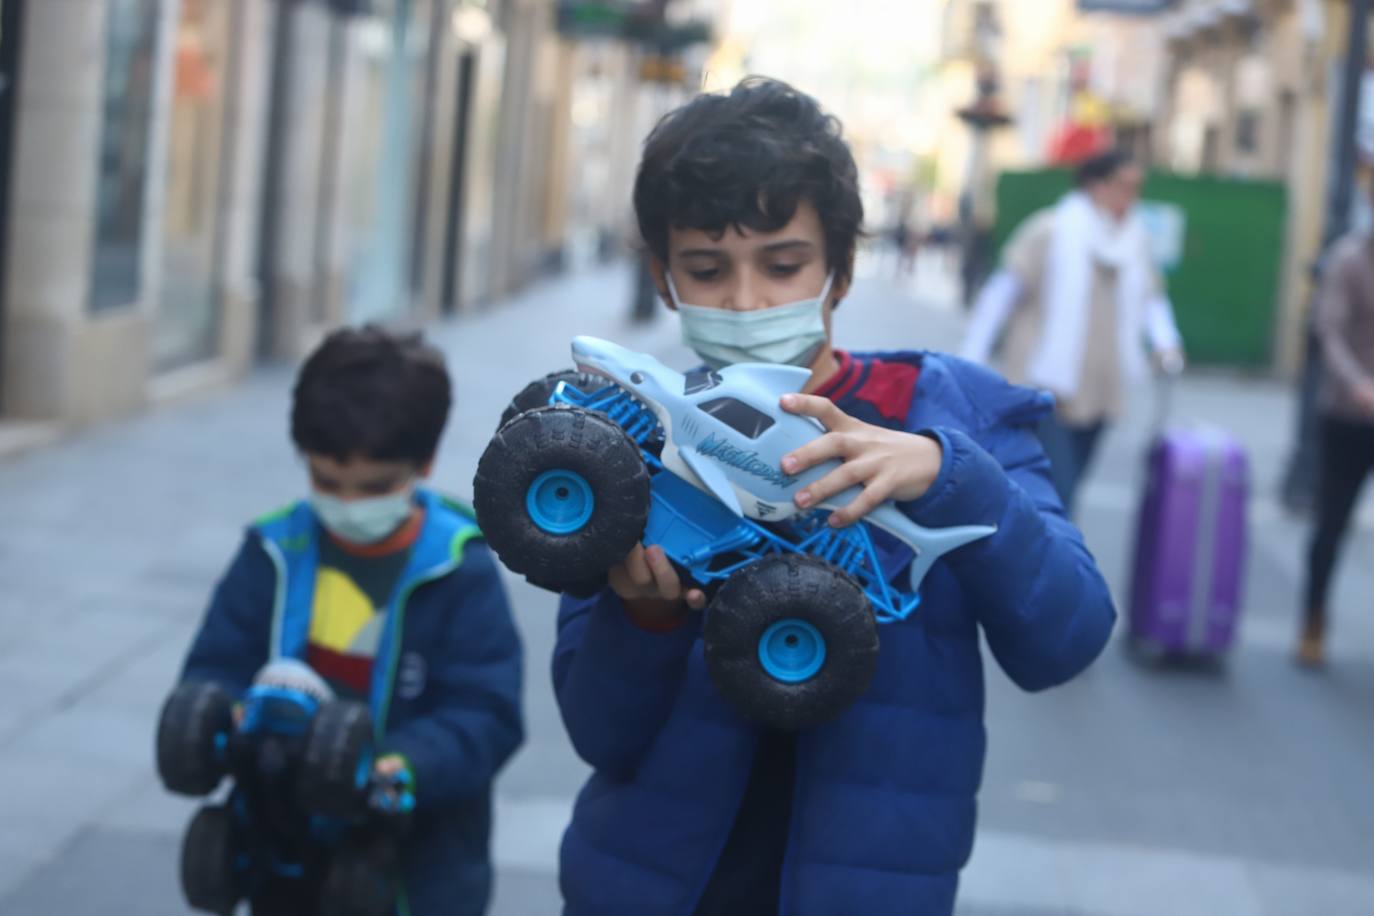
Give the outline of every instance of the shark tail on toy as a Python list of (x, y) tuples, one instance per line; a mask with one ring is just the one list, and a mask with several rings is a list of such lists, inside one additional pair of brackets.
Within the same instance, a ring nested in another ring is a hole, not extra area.
[(997, 530), (996, 526), (976, 525), (931, 529), (915, 523), (889, 502), (878, 507), (865, 517), (866, 521), (889, 532), (911, 548), (915, 554), (910, 573), (910, 589), (916, 592), (935, 562), (948, 553), (994, 534)]

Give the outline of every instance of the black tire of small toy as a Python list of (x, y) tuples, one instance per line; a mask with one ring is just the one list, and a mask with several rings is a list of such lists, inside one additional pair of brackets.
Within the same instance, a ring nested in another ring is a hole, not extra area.
[(514, 397), (502, 414), (498, 430), (521, 413), (548, 406), (554, 391), (559, 383), (565, 381), (582, 391), (589, 393), (605, 387), (609, 382), (604, 379), (572, 369), (566, 369), (550, 373), (540, 379), (531, 382)]
[(365, 805), (365, 794), (357, 785), (356, 779), (359, 762), (373, 742), (371, 716), (367, 704), (350, 701), (335, 701), (322, 704), (309, 725), (296, 779), (297, 800), (306, 811), (328, 817), (347, 818), (360, 814)]
[(191, 820), (183, 840), (180, 869), (182, 890), (188, 904), (192, 909), (224, 916), (231, 916), (243, 895), (243, 890), (235, 869), (236, 847), (232, 812), (226, 805), (202, 806)]
[[(620, 427), (600, 414), (577, 408), (541, 408), (521, 414), (503, 427), (482, 455), (474, 482), (474, 506), (480, 527), (490, 547), (509, 569), (526, 577), (533, 584), (553, 591), (592, 594), (601, 589), (607, 570), (624, 559), (643, 536), (650, 502), (648, 471), (637, 446)], [(595, 502), (592, 515), (584, 529), (568, 535), (552, 535), (540, 529), (529, 516), (525, 503), (527, 490), (539, 475), (554, 468), (577, 472), (590, 484)]]
[(218, 685), (200, 682), (179, 685), (168, 697), (161, 710), (155, 742), (158, 773), (165, 787), (171, 792), (192, 797), (202, 797), (214, 791), (226, 774), (226, 766), (215, 750), (215, 734), (227, 733), (232, 727), (232, 697)]
[(390, 916), (394, 909), (398, 883), (394, 856), (379, 855), (374, 846), (348, 845), (337, 852), (327, 867), (320, 889), (319, 902), (319, 916)]
[[(717, 689), (745, 719), (766, 727), (790, 731), (812, 728), (836, 719), (868, 690), (876, 670), (879, 647), (877, 624), (869, 603), (858, 584), (829, 563), (799, 554), (768, 557), (739, 571), (722, 585), (708, 607), (703, 636), (708, 672)], [(826, 655), (822, 670), (805, 682), (788, 685), (767, 674), (758, 657), (759, 640), (772, 624), (787, 618), (804, 620), (817, 628), (826, 642)]]

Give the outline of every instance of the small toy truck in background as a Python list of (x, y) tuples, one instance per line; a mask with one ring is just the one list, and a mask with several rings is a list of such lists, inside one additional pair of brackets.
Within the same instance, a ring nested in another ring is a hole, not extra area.
[(157, 770), (168, 791), (192, 797), (208, 797), (229, 777), (233, 784), (224, 801), (202, 806), (190, 823), (183, 842), (180, 875), (186, 900), (193, 909), (230, 916), (240, 901), (263, 897), (262, 890), (271, 885), (276, 903), (254, 904), (254, 915), (300, 913), (298, 900), (309, 900), (322, 916), (387, 916), (394, 910), (397, 876), (397, 846), (415, 802), (408, 775), (382, 780), (373, 774), (373, 730), (367, 704), (335, 700), (328, 686), (307, 665), (291, 660), (277, 660), (263, 669), (238, 706), (227, 692), (213, 683), (185, 683), (174, 689), (162, 708), (156, 739)]

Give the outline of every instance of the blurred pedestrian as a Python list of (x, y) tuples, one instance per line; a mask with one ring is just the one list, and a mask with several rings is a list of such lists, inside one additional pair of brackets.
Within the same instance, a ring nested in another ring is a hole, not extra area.
[(1323, 387), (1319, 396), (1319, 447), (1315, 526), (1310, 546), (1303, 622), (1296, 655), (1301, 664), (1313, 667), (1323, 664), (1329, 590), (1336, 562), (1364, 482), (1374, 468), (1374, 233), (1361, 229), (1346, 236), (1333, 249), (1326, 262), (1315, 322), (1325, 369)]
[[(269, 661), (285, 658), (307, 663), (338, 698), (369, 703), (379, 741), (373, 768), (379, 778), (412, 786), (414, 812), (400, 850), (400, 911), (415, 914), (484, 914), (492, 885), (489, 839), (492, 779), (522, 741), (520, 700), (522, 652), (499, 573), (469, 511), (425, 486), (451, 406), (450, 381), (440, 353), (416, 335), (397, 335), (369, 326), (333, 332), (307, 360), (295, 383), (290, 433), (308, 476), (309, 497), (254, 521), (214, 593), (184, 665), (182, 681), (215, 683), (238, 700)], [(251, 890), (253, 912), (316, 913), (320, 878), (307, 875), (272, 875)], [(269, 849), (276, 837), (247, 837)]]
[(890, 234), (895, 257), (894, 264), (894, 276), (899, 280), (910, 277), (914, 270), (916, 257), (920, 244), (920, 235), (913, 218), (915, 209), (915, 190), (908, 190), (900, 194), (896, 206), (897, 217)]
[[(883, 632), (877, 676), (837, 721), (799, 732), (760, 727), (741, 716), (713, 687), (704, 656), (702, 587), (682, 579), (661, 545), (637, 546), (608, 575), (608, 587), (588, 599), (563, 596), (553, 663), (555, 694), (573, 745), (595, 771), (580, 795), (563, 842), (560, 875), (566, 913), (717, 916), (860, 913), (870, 916), (948, 916), (973, 843), (976, 795), (984, 759), (982, 636), (1011, 680), (1031, 691), (1065, 682), (1086, 668), (1106, 644), (1115, 616), (1110, 595), (1077, 530), (1065, 519), (1031, 426), (1049, 410), (1049, 399), (957, 359), (931, 353), (850, 354), (832, 346), (832, 316), (850, 288), (863, 213), (855, 163), (837, 121), (808, 96), (774, 80), (751, 78), (725, 94), (702, 95), (662, 119), (645, 143), (633, 199), (662, 299), (679, 314), (686, 344), (712, 369), (746, 361), (798, 368), (773, 374), (806, 393), (784, 395), (779, 408), (814, 417), (830, 432), (780, 461), (783, 473), (799, 475), (832, 455), (841, 466), (795, 492), (797, 506), (806, 510), (857, 484), (864, 495), (830, 516), (830, 525), (847, 527), (885, 500), (926, 526), (996, 524), (996, 534), (942, 558), (921, 589), (926, 613)], [(901, 582), (913, 559), (908, 551), (882, 563), (892, 582)]]
[(1144, 173), (1124, 151), (1111, 150), (1084, 161), (1077, 170), (1076, 187), (1055, 206), (1030, 216), (1007, 244), (1001, 269), (986, 283), (975, 303), (961, 356), (985, 364), (1003, 336), (1003, 368), (1010, 381), (1040, 387), (1056, 395), (1056, 412), (1039, 425), (1038, 434), (1052, 464), (1055, 485), (1067, 510), (1073, 513), (1078, 489), (1091, 464), (1104, 430), (1122, 413), (1126, 384), (1146, 374), (1145, 343), (1170, 372), (1183, 368), (1182, 343), (1161, 278), (1153, 262), (1144, 225), (1134, 212)]
[(895, 256), (895, 274), (897, 278), (901, 279), (910, 275), (914, 264), (915, 244), (915, 233), (912, 226), (909, 213), (903, 212), (899, 217), (892, 231), (892, 240)]
[(631, 322), (635, 324), (646, 324), (654, 321), (658, 313), (657, 295), (653, 277), (650, 267), (650, 255), (646, 252), (641, 252), (636, 259), (631, 307)]

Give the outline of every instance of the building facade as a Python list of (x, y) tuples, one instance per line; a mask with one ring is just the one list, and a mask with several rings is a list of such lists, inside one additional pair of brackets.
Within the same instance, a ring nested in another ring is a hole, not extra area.
[(1341, 92), (1339, 73), (1349, 33), (1348, 4), (1334, 0), (1188, 0), (1154, 22), (1165, 39), (1165, 88), (1154, 135), (1156, 159), (1173, 170), (1278, 181), (1286, 185), (1289, 212), (1275, 340), (1275, 368), (1290, 375), (1300, 366), (1306, 317), (1312, 297), (1311, 268), (1320, 256), (1335, 138), (1333, 116)]
[(571, 50), (554, 32), (554, 0), (0, 0), (0, 215), (4, 265), (0, 296), (0, 430), (36, 423), (61, 428), (116, 416), (226, 383), (262, 359), (297, 359), (332, 325), (372, 320), (422, 322), (508, 295), (545, 269), (565, 242)]
[[(950, 110), (971, 95), (971, 74), (961, 42), (978, 7), (993, 7), (1003, 23), (1002, 78), (1006, 102), (1016, 126), (999, 134), (992, 147), (992, 171), (1043, 165), (1048, 159), (1055, 131), (1075, 119), (1101, 122), (1150, 166), (1173, 172), (1276, 181), (1287, 188), (1288, 220), (1274, 350), (1274, 369), (1287, 375), (1301, 362), (1305, 317), (1311, 300), (1311, 267), (1320, 254), (1334, 139), (1332, 119), (1340, 91), (1339, 75), (1349, 31), (1348, 4), (1337, 0), (1178, 0), (1172, 3), (1086, 3), (1064, 0), (1030, 4), (976, 0), (950, 0), (945, 18), (952, 37), (945, 60), (941, 106)], [(968, 134), (952, 125), (939, 154), (947, 193), (965, 180)], [(1140, 15), (1115, 15), (1102, 8), (1135, 6)]]

